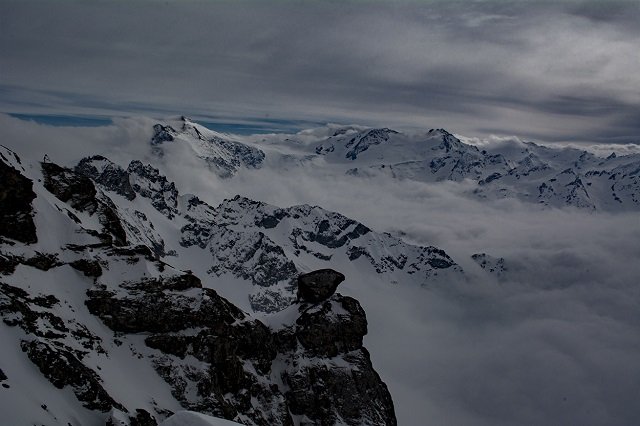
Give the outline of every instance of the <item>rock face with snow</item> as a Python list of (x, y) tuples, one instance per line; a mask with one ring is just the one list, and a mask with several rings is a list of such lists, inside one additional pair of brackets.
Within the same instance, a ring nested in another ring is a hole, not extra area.
[[(352, 298), (334, 294), (320, 303), (305, 301), (288, 308), (297, 318), (294, 324), (283, 327), (276, 335), (281, 351), (276, 360), (284, 366), (280, 375), (286, 389), (285, 393), (291, 413), (300, 419), (300, 424), (329, 425), (340, 424), (395, 425), (396, 421), (391, 397), (386, 386), (372, 367), (368, 351), (363, 347), (362, 340), (367, 331), (367, 322), (365, 314), (358, 301)], [(324, 269), (313, 275), (329, 277), (333, 281), (338, 276)], [(353, 389), (363, 390), (354, 394)]]
[[(41, 163), (44, 180), (44, 187), (56, 197), (77, 211), (97, 216), (99, 222), (103, 228), (99, 236), (106, 241), (113, 240), (114, 244), (121, 246), (127, 244), (126, 235), (116, 211), (115, 205), (111, 199), (98, 193), (92, 181), (86, 177), (77, 173), (70, 169), (61, 167), (53, 163)], [(76, 221), (81, 222), (73, 213), (67, 210), (68, 214)]]
[[(73, 169), (48, 162), (21, 167), (18, 155), (4, 149), (0, 167), (4, 217), (13, 220), (14, 229), (3, 229), (0, 244), (0, 329), (4, 351), (0, 379), (6, 396), (2, 411), (10, 424), (32, 417), (29, 422), (63, 424), (155, 425), (177, 410), (186, 409), (252, 425), (396, 425), (392, 400), (387, 388), (374, 369), (362, 341), (367, 331), (367, 319), (357, 300), (334, 293), (344, 274), (325, 268), (301, 275), (300, 257), (328, 264), (334, 255), (326, 252), (339, 249), (342, 262), (356, 263), (372, 273), (401, 272), (412, 262), (414, 270), (462, 272), (449, 257), (436, 249), (410, 246), (340, 215), (309, 206), (281, 209), (239, 197), (212, 208), (194, 195), (184, 195), (155, 168), (134, 160), (126, 169), (98, 155), (84, 159)], [(218, 281), (230, 278), (241, 280), (256, 289), (250, 300), (257, 311), (280, 311), (274, 326), (243, 311), (213, 289)], [(399, 248), (378, 249), (391, 242)], [(37, 382), (22, 385), (24, 376)], [(208, 260), (205, 266), (191, 257)], [(10, 354), (16, 358), (11, 363), (4, 360)], [(361, 255), (353, 257), (355, 246)]]
[[(133, 160), (125, 171), (102, 156), (82, 159), (76, 170), (95, 181), (104, 192), (123, 195), (122, 185), (110, 185), (112, 181), (122, 182), (122, 178), (105, 180), (95, 170), (115, 170), (130, 181), (134, 195), (138, 195), (130, 206), (121, 203), (119, 211), (128, 240), (135, 244), (146, 244), (158, 256), (177, 251), (199, 249), (205, 251), (201, 272), (212, 277), (223, 278), (229, 276), (250, 282), (253, 287), (249, 294), (251, 309), (258, 312), (273, 313), (286, 307), (296, 300), (297, 277), (311, 261), (319, 270), (338, 262), (348, 262), (357, 268), (388, 276), (389, 281), (407, 280), (423, 286), (446, 281), (452, 276), (460, 275), (462, 271), (448, 255), (438, 248), (412, 246), (388, 234), (378, 234), (362, 224), (337, 213), (327, 211), (317, 206), (300, 205), (284, 209), (239, 196), (212, 207), (191, 193), (181, 196), (175, 184), (162, 175), (158, 168)], [(172, 249), (166, 248), (165, 237), (159, 234), (150, 217), (159, 213), (172, 221), (172, 226), (180, 226), (179, 247)], [(136, 206), (140, 197), (153, 208), (152, 212), (143, 212)], [(193, 265), (185, 264), (186, 269), (193, 269)]]
[(462, 270), (445, 252), (434, 247), (412, 246), (388, 234), (379, 234), (360, 223), (337, 213), (328, 211), (316, 206), (301, 205), (284, 209), (238, 196), (230, 200), (226, 200), (205, 219), (211, 226), (206, 227), (207, 237), (192, 231), (203, 228), (190, 224), (183, 228), (183, 245), (196, 244), (208, 248), (212, 256), (212, 263), (207, 272), (216, 276), (232, 275), (252, 282), (255, 286), (250, 296), (252, 310), (264, 312), (275, 312), (286, 307), (296, 299), (296, 282), (298, 274), (305, 270), (297, 264), (315, 264), (319, 270), (337, 263), (347, 263), (360, 270), (387, 276), (390, 282), (402, 280), (424, 286), (446, 282), (452, 277), (462, 275)]
[(485, 253), (476, 253), (470, 257), (483, 269), (499, 278), (503, 278), (508, 270), (505, 264), (505, 259), (501, 257), (499, 258), (494, 257)]

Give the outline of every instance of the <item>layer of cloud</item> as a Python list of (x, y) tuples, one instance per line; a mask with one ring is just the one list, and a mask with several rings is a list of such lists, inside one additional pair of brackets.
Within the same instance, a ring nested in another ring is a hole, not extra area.
[(408, 127), (443, 127), (465, 135), (485, 137), (491, 134), (514, 134), (524, 138), (551, 141), (637, 143), (640, 132), (637, 116), (640, 94), (640, 59), (636, 53), (640, 40), (640, 7), (637, 2), (611, 1), (524, 2), (515, 0), (502, 2), (206, 2), (202, 1), (74, 2), (7, 1), (0, 4), (0, 47), (2, 82), (0, 89), (0, 111), (20, 113), (53, 113), (115, 115), (145, 114), (150, 115), (187, 114), (206, 121), (212, 117), (237, 120), (273, 118), (317, 122), (332, 121)]

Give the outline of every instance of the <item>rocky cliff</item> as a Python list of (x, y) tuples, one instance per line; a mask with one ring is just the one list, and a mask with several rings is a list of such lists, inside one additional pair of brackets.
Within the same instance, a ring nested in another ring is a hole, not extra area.
[[(289, 258), (291, 249), (312, 252), (302, 241), (322, 247), (349, 247), (372, 231), (360, 224), (310, 207), (282, 210), (239, 198), (215, 209), (193, 196), (181, 197), (174, 185), (151, 167), (134, 161), (125, 170), (99, 155), (82, 161), (74, 170), (48, 162), (23, 168), (17, 155), (5, 149), (0, 163), (1, 183), (0, 236), (0, 338), (6, 350), (0, 360), (1, 396), (10, 408), (3, 413), (9, 423), (68, 424), (153, 425), (182, 408), (251, 425), (396, 425), (391, 395), (372, 364), (362, 339), (367, 332), (366, 315), (357, 300), (334, 292), (345, 276), (328, 268), (302, 276), (297, 265)], [(213, 289), (223, 272), (247, 279), (258, 288), (286, 288), (279, 313), (261, 320), (235, 306)], [(203, 276), (172, 264), (182, 253), (171, 251), (165, 223), (177, 223), (175, 247), (194, 248), (211, 256), (213, 263)], [(319, 222), (314, 233), (298, 228), (285, 248), (261, 231), (241, 230), (239, 224), (248, 221), (258, 229), (275, 229), (282, 220), (291, 219)], [(434, 253), (443, 268), (456, 267), (444, 253)], [(382, 260), (369, 253), (371, 265)]]

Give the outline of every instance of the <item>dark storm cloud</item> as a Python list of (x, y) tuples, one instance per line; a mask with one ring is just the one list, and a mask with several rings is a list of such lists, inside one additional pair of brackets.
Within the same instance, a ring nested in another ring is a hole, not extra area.
[[(223, 117), (229, 121), (283, 119), (316, 122), (331, 121), (407, 127), (446, 127), (461, 134), (489, 136), (485, 129), (495, 129), (495, 133), (547, 140), (605, 142), (609, 133), (616, 143), (640, 140), (638, 126), (628, 122), (640, 106), (640, 60), (635, 50), (640, 43), (639, 6), (630, 2), (571, 1), (558, 4), (546, 2), (255, 2), (155, 1), (133, 2), (48, 2), (12, 1), (0, 3), (0, 47), (1, 65), (0, 110), (15, 113), (55, 113), (113, 115), (143, 114), (156, 115), (187, 114), (205, 121)], [(628, 123), (623, 132), (612, 129), (615, 123)]]

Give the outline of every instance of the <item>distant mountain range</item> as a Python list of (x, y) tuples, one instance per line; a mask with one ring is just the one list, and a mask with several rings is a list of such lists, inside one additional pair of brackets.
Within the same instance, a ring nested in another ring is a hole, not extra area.
[(618, 156), (614, 153), (604, 159), (586, 151), (573, 148), (554, 148), (529, 142), (511, 142), (485, 149), (464, 143), (444, 129), (432, 129), (423, 133), (407, 134), (386, 128), (368, 128), (357, 126), (329, 126), (291, 134), (236, 137), (211, 131), (184, 118), (180, 121), (156, 125), (151, 144), (157, 156), (162, 156), (164, 147), (169, 143), (184, 144), (215, 173), (222, 177), (232, 177), (241, 168), (262, 168), (320, 167), (324, 164), (333, 166), (348, 176), (364, 178), (374, 175), (425, 182), (459, 181), (468, 180), (476, 184), (469, 192), (469, 196), (491, 200), (511, 198), (552, 207), (572, 206), (586, 209), (608, 211), (635, 211), (640, 209), (640, 154)]

